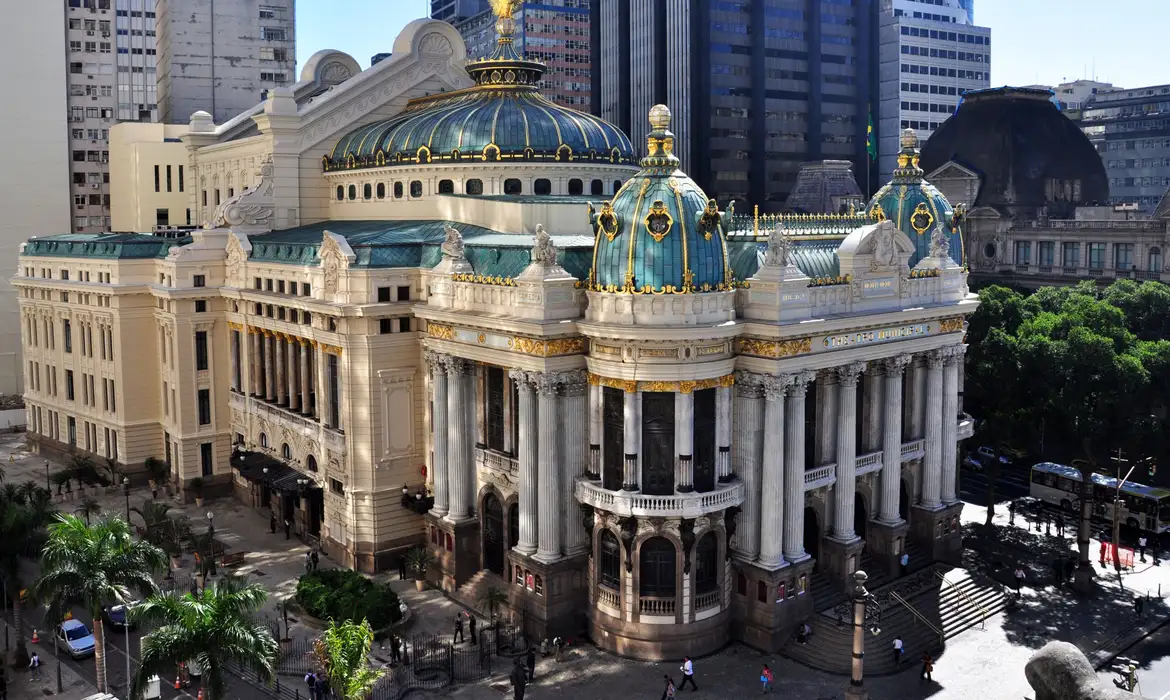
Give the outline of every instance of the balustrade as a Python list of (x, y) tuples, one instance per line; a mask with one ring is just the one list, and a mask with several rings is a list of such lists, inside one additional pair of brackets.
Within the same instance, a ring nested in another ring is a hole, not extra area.
[(598, 483), (580, 479), (576, 487), (576, 494), (579, 501), (599, 509), (623, 516), (668, 517), (694, 517), (743, 504), (743, 482), (734, 482), (719, 486), (711, 492), (662, 495), (649, 495), (636, 492), (608, 491)]
[(717, 607), (720, 601), (720, 590), (715, 590), (710, 592), (699, 594), (695, 597), (694, 603), (694, 607), (696, 611)]
[(644, 597), (639, 597), (639, 610), (642, 615), (674, 615), (676, 608), (676, 600), (673, 596), (668, 598), (662, 597)]
[(618, 591), (599, 584), (598, 589), (598, 603), (606, 605), (615, 608), (620, 608), (619, 602), (620, 596)]

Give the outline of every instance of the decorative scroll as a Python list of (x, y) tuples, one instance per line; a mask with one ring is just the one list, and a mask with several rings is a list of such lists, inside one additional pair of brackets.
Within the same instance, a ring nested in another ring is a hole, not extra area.
[(454, 329), (450, 326), (432, 323), (428, 323), (428, 335), (433, 338), (444, 340), (454, 340), (455, 338)]
[(751, 338), (743, 338), (739, 340), (739, 350), (741, 354), (770, 358), (777, 358), (788, 357), (808, 353), (812, 351), (811, 337), (789, 340), (775, 341)]
[(960, 332), (964, 330), (965, 320), (961, 317), (952, 317), (950, 318), (942, 319), (939, 324), (939, 333), (945, 333)]
[(515, 336), (508, 340), (508, 348), (521, 353), (542, 357), (549, 357), (584, 353), (587, 343), (583, 337), (565, 338), (560, 338), (547, 341), (519, 336)]
[(735, 379), (733, 374), (708, 379), (675, 381), (636, 381), (605, 377), (590, 373), (588, 379), (590, 385), (614, 388), (629, 392), (639, 391), (648, 392), (665, 392), (689, 394), (694, 391), (718, 387), (729, 387), (734, 385)]

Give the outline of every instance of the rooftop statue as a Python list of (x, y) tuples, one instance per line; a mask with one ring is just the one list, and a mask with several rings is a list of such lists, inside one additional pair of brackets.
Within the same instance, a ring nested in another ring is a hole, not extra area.
[(465, 259), (463, 238), (460, 232), (449, 224), (445, 229), (446, 238), (441, 247), (442, 252), (446, 258), (461, 259)]

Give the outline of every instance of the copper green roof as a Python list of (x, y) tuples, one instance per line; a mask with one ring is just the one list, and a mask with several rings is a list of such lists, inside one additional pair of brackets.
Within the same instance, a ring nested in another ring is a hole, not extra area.
[(25, 244), (22, 255), (30, 256), (71, 257), (110, 259), (138, 259), (165, 258), (172, 246), (191, 243), (191, 237), (177, 238), (165, 238), (147, 234), (81, 234), (71, 233), (36, 237), (28, 240)]

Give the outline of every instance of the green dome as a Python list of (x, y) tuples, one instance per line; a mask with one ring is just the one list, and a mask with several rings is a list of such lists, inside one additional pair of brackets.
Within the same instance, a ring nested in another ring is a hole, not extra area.
[(466, 70), (477, 85), (473, 88), (410, 100), (402, 114), (363, 126), (342, 137), (323, 161), (325, 171), (426, 163), (451, 163), (465, 161), (561, 161), (628, 164), (634, 162), (632, 143), (620, 129), (597, 117), (557, 105), (543, 96), (537, 86), (546, 66), (525, 59), (515, 52), (511, 35), (516, 25), (510, 17), (498, 21), (499, 38), (494, 53), (487, 58), (469, 62)]
[(642, 170), (625, 183), (610, 202), (603, 204), (600, 212), (590, 212), (596, 238), (588, 287), (594, 291), (663, 294), (722, 291), (730, 288), (731, 275), (728, 269), (724, 217), (696, 183), (678, 168), (679, 160), (673, 154), (674, 136), (668, 129), (671, 112), (663, 105), (656, 105), (650, 112), (651, 131), (647, 137), (647, 157), (641, 161)]
[(923, 179), (923, 172), (919, 166), (919, 140), (913, 129), (905, 129), (900, 137), (901, 147), (893, 179), (876, 193), (870, 202), (867, 210), (870, 216), (879, 221), (889, 219), (911, 238), (916, 250), (909, 262), (911, 268), (930, 254), (931, 238), (936, 227), (941, 226), (949, 244), (949, 256), (961, 265), (966, 264), (962, 234), (959, 224), (961, 216), (938, 189)]

